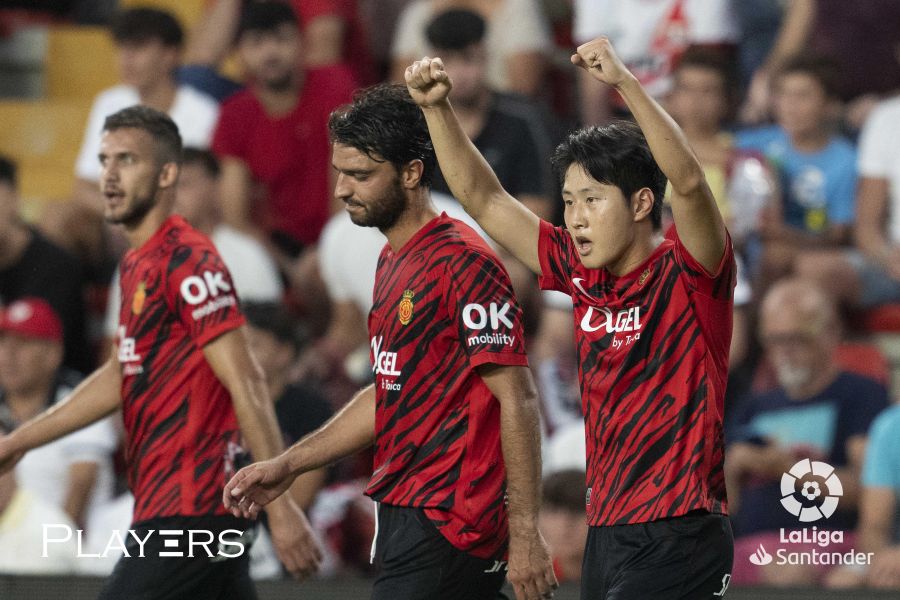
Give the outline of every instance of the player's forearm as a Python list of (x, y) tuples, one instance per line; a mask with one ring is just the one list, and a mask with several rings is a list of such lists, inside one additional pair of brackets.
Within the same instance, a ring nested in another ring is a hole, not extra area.
[(109, 415), (121, 406), (121, 381), (118, 364), (111, 359), (82, 382), (67, 398), (51, 407), (19, 427), (10, 436), (11, 445), (18, 451), (26, 451), (46, 444), (93, 423)]
[(617, 88), (644, 134), (654, 158), (662, 171), (669, 180), (677, 197), (691, 197), (702, 187), (705, 177), (701, 166), (680, 127), (643, 88), (634, 76), (630, 76)]
[(442, 173), (452, 193), (460, 202), (468, 213), (478, 220), (494, 198), (505, 194), (499, 181), (487, 162), (464, 132), (449, 102), (443, 101), (432, 107), (422, 107)]
[(375, 386), (370, 385), (356, 394), (353, 399), (320, 428), (299, 441), (283, 454), (293, 475), (299, 475), (331, 464), (342, 458), (353, 454), (372, 445), (375, 435)]
[(539, 414), (537, 397), (536, 393), (530, 392), (520, 396), (501, 400), (501, 415), (500, 419), (502, 451), (507, 474), (507, 493), (509, 501), (508, 507), (511, 536), (524, 535), (536, 532), (541, 492), (541, 468)]
[(280, 454), (284, 448), (283, 438), (275, 416), (272, 403), (264, 377), (261, 373), (256, 376), (248, 376), (242, 379), (237, 389), (229, 389), (232, 399), (241, 433), (255, 461), (267, 460)]

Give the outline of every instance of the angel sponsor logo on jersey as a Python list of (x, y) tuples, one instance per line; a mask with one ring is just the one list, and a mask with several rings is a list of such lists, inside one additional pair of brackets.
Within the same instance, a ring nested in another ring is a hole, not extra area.
[(401, 375), (399, 362), (397, 353), (383, 350), (383, 336), (379, 336), (371, 338), (371, 346), (373, 366), (373, 371), (379, 381), (379, 387), (386, 390), (393, 391), (399, 391), (401, 388), (401, 384), (387, 378), (395, 378)]
[(194, 275), (185, 278), (181, 283), (180, 292), (183, 299), (191, 306), (199, 306), (191, 314), (195, 321), (203, 318), (222, 309), (237, 306), (237, 300), (232, 293), (232, 287), (222, 272), (205, 271), (202, 276)]
[(612, 346), (615, 349), (629, 345), (640, 339), (640, 331), (642, 327), (640, 306), (635, 306), (619, 310), (614, 314), (611, 309), (604, 307), (596, 308), (590, 305), (581, 320), (580, 325), (582, 330), (587, 333), (593, 333), (599, 331), (614, 335)]
[(132, 312), (135, 316), (140, 315), (143, 310), (146, 300), (147, 295), (146, 292), (146, 285), (144, 281), (141, 281), (138, 285), (136, 290), (132, 299)]
[(143, 366), (139, 364), (142, 360), (142, 356), (136, 352), (136, 339), (132, 337), (128, 337), (125, 325), (120, 325), (118, 331), (118, 350), (117, 357), (122, 367), (122, 373), (126, 376), (135, 375), (143, 373)]

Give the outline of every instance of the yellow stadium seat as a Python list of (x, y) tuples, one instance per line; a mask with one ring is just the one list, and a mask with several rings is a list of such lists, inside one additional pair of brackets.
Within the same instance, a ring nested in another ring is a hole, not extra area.
[(53, 26), (48, 33), (48, 48), (45, 66), (46, 84), (46, 98), (51, 99), (62, 99), (71, 98), (90, 99), (102, 90), (116, 84), (118, 80), (118, 73), (115, 56), (115, 48), (107, 30), (101, 27)]
[(119, 5), (121, 9), (126, 9), (140, 7), (155, 8), (167, 11), (171, 13), (177, 18), (187, 34), (199, 21), (204, 12), (206, 4), (206, 0), (120, 0)]
[(18, 161), (21, 197), (30, 205), (43, 205), (50, 202), (68, 199), (72, 193), (74, 181), (74, 166), (84, 129), (90, 109), (90, 100), (44, 100), (40, 101), (0, 101), (0, 152)]

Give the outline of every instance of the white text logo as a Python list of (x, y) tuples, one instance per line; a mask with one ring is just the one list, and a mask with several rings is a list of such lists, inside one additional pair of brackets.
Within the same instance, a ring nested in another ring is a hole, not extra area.
[(505, 303), (501, 306), (496, 303), (492, 302), (487, 309), (483, 306), (479, 304), (468, 304), (463, 310), (462, 315), (464, 324), (470, 329), (479, 331), (486, 328), (490, 322), (491, 329), (498, 330), (501, 323), (508, 328), (513, 328), (514, 323), (506, 316), (511, 307), (509, 303)]
[(216, 298), (222, 293), (227, 293), (231, 292), (231, 285), (226, 281), (222, 272), (217, 272), (205, 271), (202, 278), (196, 275), (189, 276), (182, 281), (180, 288), (181, 295), (188, 304), (196, 306), (202, 303), (211, 297)]
[[(75, 534), (77, 558), (106, 558), (110, 555), (132, 557), (126, 546), (126, 541), (130, 536), (136, 543), (139, 549), (134, 556), (143, 558), (147, 555), (145, 545), (155, 534), (164, 540), (162, 546), (168, 550), (157, 552), (159, 557), (192, 557), (205, 555), (209, 558), (219, 557), (220, 560), (242, 556), (245, 550), (243, 531), (228, 528), (217, 535), (213, 532), (208, 530), (148, 530), (143, 533), (143, 538), (136, 530), (113, 530), (104, 548), (98, 552), (88, 553), (83, 550), (83, 529), (73, 531), (70, 526), (63, 524), (43, 524), (43, 546), (42, 557), (47, 559), (49, 544), (64, 544), (72, 541)], [(209, 548), (216, 542), (215, 553)]]
[(376, 375), (382, 375), (394, 377), (400, 376), (401, 374), (398, 368), (398, 355), (394, 352), (382, 351), (383, 336), (372, 337), (371, 343), (373, 362), (373, 370)]

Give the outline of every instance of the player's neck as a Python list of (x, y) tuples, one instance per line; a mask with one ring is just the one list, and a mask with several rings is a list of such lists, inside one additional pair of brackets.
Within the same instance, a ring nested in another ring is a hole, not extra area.
[(408, 207), (395, 225), (388, 230), (382, 231), (394, 252), (400, 251), (413, 236), (438, 215), (437, 211), (426, 191), (420, 189), (418, 198), (410, 202)]
[(159, 200), (156, 205), (148, 212), (141, 222), (132, 227), (125, 227), (125, 234), (129, 242), (130, 248), (137, 249), (144, 245), (161, 227), (171, 214), (173, 201)]
[(614, 276), (619, 277), (628, 274), (649, 258), (660, 244), (661, 240), (654, 232), (647, 235), (643, 235), (639, 233), (635, 238), (634, 242), (627, 248), (620, 258), (606, 266), (606, 270)]

